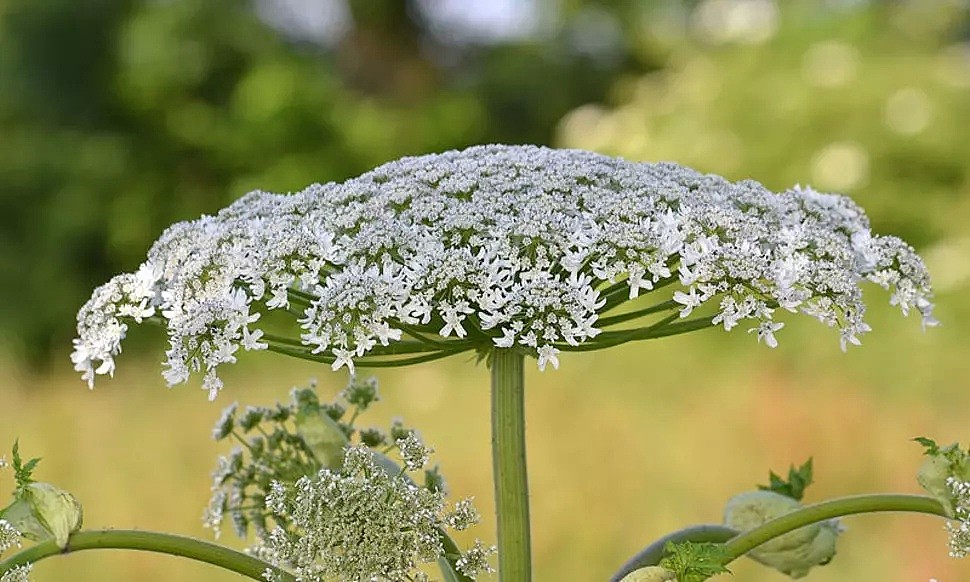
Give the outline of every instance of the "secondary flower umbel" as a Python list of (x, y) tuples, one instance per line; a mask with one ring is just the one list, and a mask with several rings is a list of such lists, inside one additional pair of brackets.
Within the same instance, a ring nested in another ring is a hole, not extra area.
[[(166, 326), (169, 336), (165, 378), (174, 385), (200, 370), (211, 396), (221, 387), (216, 368), (235, 359), (238, 349), (266, 349), (341, 366), (405, 365), (470, 350), (519, 347), (537, 356), (540, 368), (558, 365), (559, 351), (595, 349), (719, 325), (728, 330), (749, 319), (758, 338), (772, 347), (781, 324), (773, 319), (777, 308), (807, 313), (840, 330), (843, 348), (868, 330), (859, 285), (865, 279), (886, 288), (904, 312), (915, 307), (927, 323), (933, 323), (928, 276), (920, 258), (901, 239), (872, 235), (865, 214), (847, 198), (798, 187), (776, 195), (752, 180), (735, 183), (669, 163), (633, 163), (587, 152), (523, 146), (483, 146), (461, 151), (397, 160), (343, 183), (318, 184), (292, 195), (251, 192), (218, 214), (174, 225), (155, 244), (137, 273), (119, 275), (97, 290), (79, 314), (73, 362), (92, 386), (96, 374), (110, 374), (129, 324), (148, 320)], [(640, 308), (618, 309), (647, 292), (670, 286), (655, 301)], [(270, 332), (288, 323), (300, 327), (299, 337), (280, 337)], [(650, 315), (658, 319), (631, 327), (631, 322)]]

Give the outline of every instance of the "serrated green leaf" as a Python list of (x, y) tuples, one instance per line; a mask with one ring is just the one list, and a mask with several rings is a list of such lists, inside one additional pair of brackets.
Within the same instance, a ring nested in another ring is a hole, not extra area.
[(798, 500), (803, 498), (805, 489), (813, 482), (813, 459), (809, 458), (806, 462), (796, 469), (794, 465), (790, 466), (787, 481), (772, 471), (769, 472), (769, 485), (758, 485), (758, 489), (770, 491)]
[(32, 478), (32, 472), (42, 458), (32, 458), (25, 463), (20, 455), (19, 446), (19, 439), (14, 442), (12, 453), (12, 464), (14, 471), (17, 491), (21, 490), (35, 481)]
[(938, 444), (932, 439), (925, 437), (918, 437), (911, 439), (914, 441), (923, 446), (925, 455), (935, 455), (940, 452), (940, 448)]
[(697, 543), (688, 541), (681, 543), (668, 542), (664, 548), (666, 554), (660, 562), (660, 566), (675, 573), (677, 582), (702, 582), (717, 574), (731, 572), (723, 565), (724, 559), (724, 550), (721, 544), (706, 542)]

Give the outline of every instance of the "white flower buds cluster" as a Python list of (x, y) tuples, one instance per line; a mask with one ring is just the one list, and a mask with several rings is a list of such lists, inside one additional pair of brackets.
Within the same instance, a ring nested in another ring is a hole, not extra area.
[[(292, 525), (291, 532), (280, 525), (274, 529), (256, 552), (276, 565), (290, 570), (301, 580), (376, 580), (401, 581), (414, 580), (420, 565), (437, 561), (444, 553), (441, 530), (446, 527), (462, 531), (477, 522), (478, 514), (468, 501), (458, 503), (453, 511), (446, 511), (443, 492), (435, 492), (416, 484), (401, 471), (393, 472), (382, 467), (375, 454), (364, 446), (352, 446), (347, 449), (343, 465), (338, 470), (322, 469), (314, 476), (301, 478), (291, 485), (276, 481), (266, 499), (266, 507)], [(458, 562), (459, 569), (470, 578), (491, 570), (487, 560), (494, 550), (477, 542)]]
[(10, 548), (21, 546), (21, 532), (6, 519), (0, 519), (0, 554), (2, 554)]
[(3, 573), (0, 577), (0, 582), (30, 582), (30, 575), (32, 568), (32, 564), (27, 564), (25, 565), (15, 567)]
[[(900, 239), (873, 235), (863, 212), (847, 198), (797, 187), (776, 195), (752, 180), (735, 183), (669, 163), (635, 163), (582, 151), (520, 146), (485, 146), (391, 162), (341, 184), (314, 185), (288, 196), (253, 191), (216, 215), (174, 225), (161, 236), (137, 273), (119, 275), (97, 290), (80, 312), (72, 360), (91, 385), (98, 374), (111, 374), (128, 325), (149, 320), (165, 326), (170, 339), (164, 376), (173, 385), (198, 371), (204, 375), (203, 386), (214, 396), (221, 386), (216, 368), (235, 359), (238, 349), (266, 349), (353, 369), (355, 365), (403, 365), (472, 350), (515, 347), (537, 356), (539, 367), (558, 366), (559, 351), (595, 349), (719, 325), (728, 330), (749, 319), (759, 339), (772, 347), (783, 324), (774, 320), (776, 309), (805, 313), (840, 331), (843, 348), (868, 330), (859, 283), (869, 280), (891, 291), (891, 303), (921, 312), (925, 324), (934, 324), (928, 277), (920, 257)], [(669, 287), (655, 304), (639, 310), (617, 309), (643, 295)], [(298, 337), (276, 337), (268, 317), (300, 329)], [(663, 317), (647, 326), (628, 327), (637, 315)]]

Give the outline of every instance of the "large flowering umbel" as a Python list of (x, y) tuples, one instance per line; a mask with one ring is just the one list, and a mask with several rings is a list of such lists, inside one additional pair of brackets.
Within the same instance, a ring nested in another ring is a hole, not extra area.
[[(334, 367), (404, 365), (473, 350), (519, 347), (538, 357), (539, 368), (558, 364), (559, 351), (595, 349), (719, 325), (728, 330), (749, 319), (760, 340), (775, 346), (776, 309), (805, 312), (840, 330), (843, 347), (867, 330), (859, 283), (867, 279), (887, 289), (904, 312), (915, 308), (932, 324), (929, 281), (921, 259), (898, 238), (872, 235), (865, 214), (847, 198), (798, 187), (775, 195), (754, 181), (732, 182), (669, 163), (635, 163), (582, 151), (520, 146), (483, 146), (455, 152), (401, 159), (343, 183), (316, 184), (290, 196), (253, 191), (214, 216), (176, 224), (162, 235), (137, 273), (119, 275), (97, 290), (80, 312), (73, 361), (86, 380), (111, 372), (128, 324), (152, 321), (167, 327), (170, 343), (164, 377), (177, 384), (199, 370), (212, 395), (221, 387), (216, 368), (235, 359), (238, 349), (266, 349), (329, 363)], [(300, 327), (299, 337), (282, 337), (270, 332), (288, 321)], [(642, 305), (627, 305), (648, 292), (657, 298)]]

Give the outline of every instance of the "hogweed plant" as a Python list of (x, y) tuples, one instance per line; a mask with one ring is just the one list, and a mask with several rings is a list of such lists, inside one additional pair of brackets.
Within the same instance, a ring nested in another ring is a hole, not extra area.
[[(670, 163), (634, 163), (590, 153), (525, 146), (487, 146), (393, 161), (345, 183), (316, 184), (292, 195), (252, 192), (215, 215), (175, 224), (162, 235), (137, 271), (117, 276), (97, 289), (80, 311), (72, 361), (92, 388), (98, 375), (111, 375), (129, 325), (151, 323), (165, 328), (169, 342), (163, 375), (170, 386), (198, 375), (211, 400), (224, 388), (218, 371), (245, 351), (269, 351), (350, 370), (351, 385), (335, 403), (320, 404), (313, 390), (296, 390), (289, 405), (226, 410), (214, 436), (237, 441), (239, 447), (219, 462), (206, 523), (217, 529), (227, 517), (240, 535), (255, 534), (256, 542), (247, 555), (197, 540), (140, 532), (76, 532), (40, 543), (0, 562), (3, 581), (24, 579), (27, 565), (56, 552), (94, 547), (139, 548), (197, 558), (264, 580), (423, 580), (430, 564), (438, 564), (437, 578), (462, 581), (490, 568), (486, 543), (461, 552), (447, 533), (477, 521), (469, 501), (447, 506), (440, 474), (426, 469), (428, 451), (410, 428), (358, 429), (354, 423), (376, 396), (376, 385), (354, 378), (355, 370), (416, 364), (471, 352), (491, 370), (491, 411), (499, 577), (512, 582), (532, 579), (524, 427), (524, 359), (534, 358), (540, 370), (558, 367), (565, 352), (594, 350), (712, 328), (743, 329), (775, 348), (785, 312), (806, 314), (837, 330), (843, 351), (868, 331), (861, 287), (866, 280), (885, 289), (904, 314), (916, 311), (925, 326), (934, 325), (929, 279), (920, 256), (899, 238), (872, 234), (864, 212), (846, 197), (798, 187), (777, 194), (750, 180), (735, 183)], [(810, 463), (728, 502), (723, 524), (692, 527), (666, 536), (624, 564), (613, 580), (703, 580), (718, 574), (744, 554), (796, 578), (833, 556), (842, 516), (873, 511), (917, 511), (947, 517), (954, 556), (970, 548), (970, 477), (966, 452), (923, 439), (930, 460), (919, 478), (931, 495), (865, 495), (802, 506), (801, 495), (811, 479)], [(3, 549), (9, 549), (22, 522), (4, 518)], [(22, 483), (14, 498), (24, 500)]]

